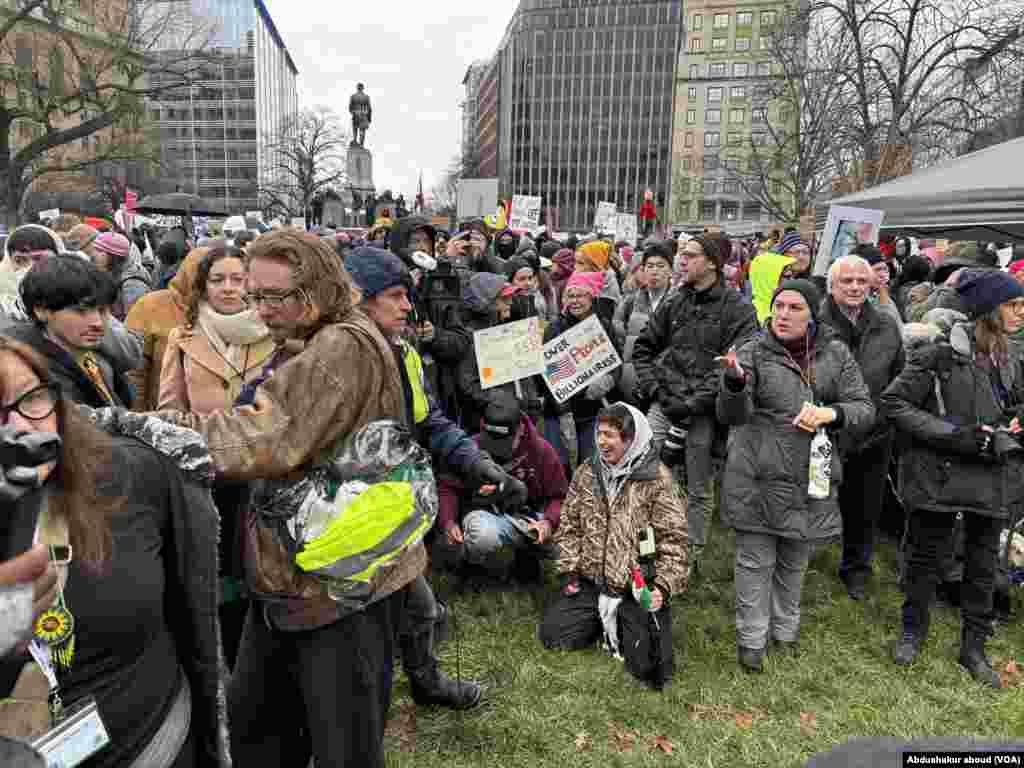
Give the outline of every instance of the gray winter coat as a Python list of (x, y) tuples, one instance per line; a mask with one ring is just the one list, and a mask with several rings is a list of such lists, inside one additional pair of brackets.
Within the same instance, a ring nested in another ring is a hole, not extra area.
[(623, 351), (623, 368), (620, 389), (628, 399), (632, 399), (636, 383), (636, 374), (632, 361), (634, 344), (645, 329), (650, 318), (661, 304), (671, 300), (673, 289), (669, 286), (656, 305), (651, 291), (646, 288), (639, 289), (622, 300), (616, 309), (613, 321), (614, 332)]
[[(956, 428), (978, 425), (1005, 426), (1024, 408), (1024, 384), (1018, 350), (1012, 350), (1010, 364), (990, 371), (976, 365), (973, 323), (957, 323), (950, 332), (933, 325), (907, 326), (908, 364), (882, 395), (881, 402), (893, 424), (908, 439), (900, 455), (900, 488), (907, 508), (953, 512), (965, 511), (1005, 519), (1008, 506), (1024, 498), (1024, 454), (1016, 451), (1000, 461), (980, 456), (976, 450), (965, 450), (964, 441), (956, 439)], [(1003, 433), (1006, 444), (1017, 448), (1018, 440)]]
[(741, 347), (737, 357), (749, 377), (742, 390), (734, 391), (723, 376), (717, 402), (718, 420), (732, 426), (728, 444), (728, 456), (722, 483), (722, 519), (736, 530), (777, 535), (785, 538), (819, 540), (840, 534), (842, 524), (836, 495), (842, 480), (842, 464), (839, 450), (832, 454), (830, 492), (828, 499), (813, 499), (807, 495), (811, 434), (791, 425), (806, 401), (841, 410), (842, 422), (838, 429), (860, 435), (873, 425), (876, 411), (853, 354), (826, 325), (819, 330), (813, 343), (813, 388), (806, 386), (800, 370), (770, 330)]

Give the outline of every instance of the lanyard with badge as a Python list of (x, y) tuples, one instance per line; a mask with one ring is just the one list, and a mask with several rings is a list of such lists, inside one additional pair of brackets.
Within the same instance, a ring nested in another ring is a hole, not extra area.
[(48, 688), (47, 704), (50, 717), (49, 728), (30, 743), (45, 759), (47, 768), (74, 768), (111, 743), (94, 697), (86, 697), (67, 709), (63, 704), (58, 674), (70, 671), (75, 656), (75, 620), (66, 603), (65, 590), (72, 554), (66, 521), (55, 519), (44, 510), (39, 518), (38, 539), (49, 546), (50, 558), (58, 573), (58, 596), (53, 606), (41, 614), (36, 621), (29, 649), (38, 669), (45, 677)]

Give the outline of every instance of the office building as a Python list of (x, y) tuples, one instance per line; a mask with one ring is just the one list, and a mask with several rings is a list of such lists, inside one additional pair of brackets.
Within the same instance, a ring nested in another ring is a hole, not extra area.
[(476, 175), (476, 166), (478, 162), (478, 129), (480, 88), (489, 62), (485, 61), (477, 61), (468, 67), (462, 83), (465, 89), (465, 97), (460, 106), (462, 112), (461, 135), (461, 154), (464, 171), (469, 175)]
[(777, 64), (773, 64), (770, 49), (771, 36), (782, 22), (788, 5), (777, 0), (749, 0), (738, 4), (735, 0), (692, 0), (686, 4), (685, 38), (679, 54), (672, 153), (674, 160), (671, 202), (668, 207), (672, 225), (695, 229), (716, 224), (734, 231), (744, 228), (756, 229), (759, 222), (768, 221), (768, 214), (745, 190), (740, 177), (750, 172), (745, 167), (754, 145), (768, 149), (776, 134), (797, 117), (772, 98), (772, 79), (778, 77)]
[(263, 0), (171, 0), (188, 4), (196, 23), (213, 23), (212, 60), (203, 67), (203, 73), (190, 88), (178, 88), (148, 102), (149, 115), (159, 127), (168, 174), (164, 185), (199, 194), (205, 201), (230, 213), (259, 209), (259, 185), (274, 163), (268, 143), (272, 143), (284, 120), (298, 111), (297, 70)]
[[(676, 61), (682, 35), (682, 0), (636, 0), (627, 3), (602, 0), (521, 0), (494, 57), (496, 71), (481, 83), (480, 138), (481, 171), (496, 167), (502, 195), (525, 194), (542, 196), (548, 226), (561, 230), (586, 230), (592, 227), (599, 201), (615, 202), (620, 211), (639, 211), (645, 189), (653, 190), (662, 206), (669, 196)], [(493, 135), (484, 131), (496, 132), (497, 151), (492, 154)], [(493, 98), (487, 90), (489, 81), (495, 81)]]

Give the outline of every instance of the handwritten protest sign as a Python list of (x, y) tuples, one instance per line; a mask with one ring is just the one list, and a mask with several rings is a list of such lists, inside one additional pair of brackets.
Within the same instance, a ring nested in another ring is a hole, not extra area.
[(635, 245), (638, 234), (638, 224), (636, 214), (618, 213), (616, 219), (616, 239), (624, 241), (631, 245)]
[(617, 223), (617, 208), (615, 202), (599, 202), (596, 211), (594, 227), (594, 231), (598, 233), (611, 232), (615, 232)]
[(550, 341), (543, 346), (544, 379), (558, 403), (563, 403), (601, 375), (613, 371), (623, 363), (595, 314), (590, 317)]
[(477, 365), (482, 388), (487, 389), (509, 383), (519, 379), (540, 374), (544, 367), (542, 352), (543, 336), (540, 318), (532, 317), (526, 319), (480, 330), (474, 332), (474, 343)]
[(512, 208), (508, 227), (514, 230), (534, 230), (539, 224), (541, 201), (541, 196), (514, 195), (512, 201)]
[(40, 221), (52, 220), (58, 218), (60, 215), (60, 209), (54, 208), (56, 209), (50, 209), (44, 210), (39, 212), (38, 216)]

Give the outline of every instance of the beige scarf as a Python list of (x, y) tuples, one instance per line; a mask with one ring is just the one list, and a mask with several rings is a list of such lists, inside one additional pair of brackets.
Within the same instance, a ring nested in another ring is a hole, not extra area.
[(216, 312), (207, 302), (200, 302), (198, 325), (216, 351), (237, 368), (244, 366), (245, 347), (260, 342), (269, 337), (269, 330), (259, 318), (255, 308), (245, 310), (237, 314), (227, 315)]

